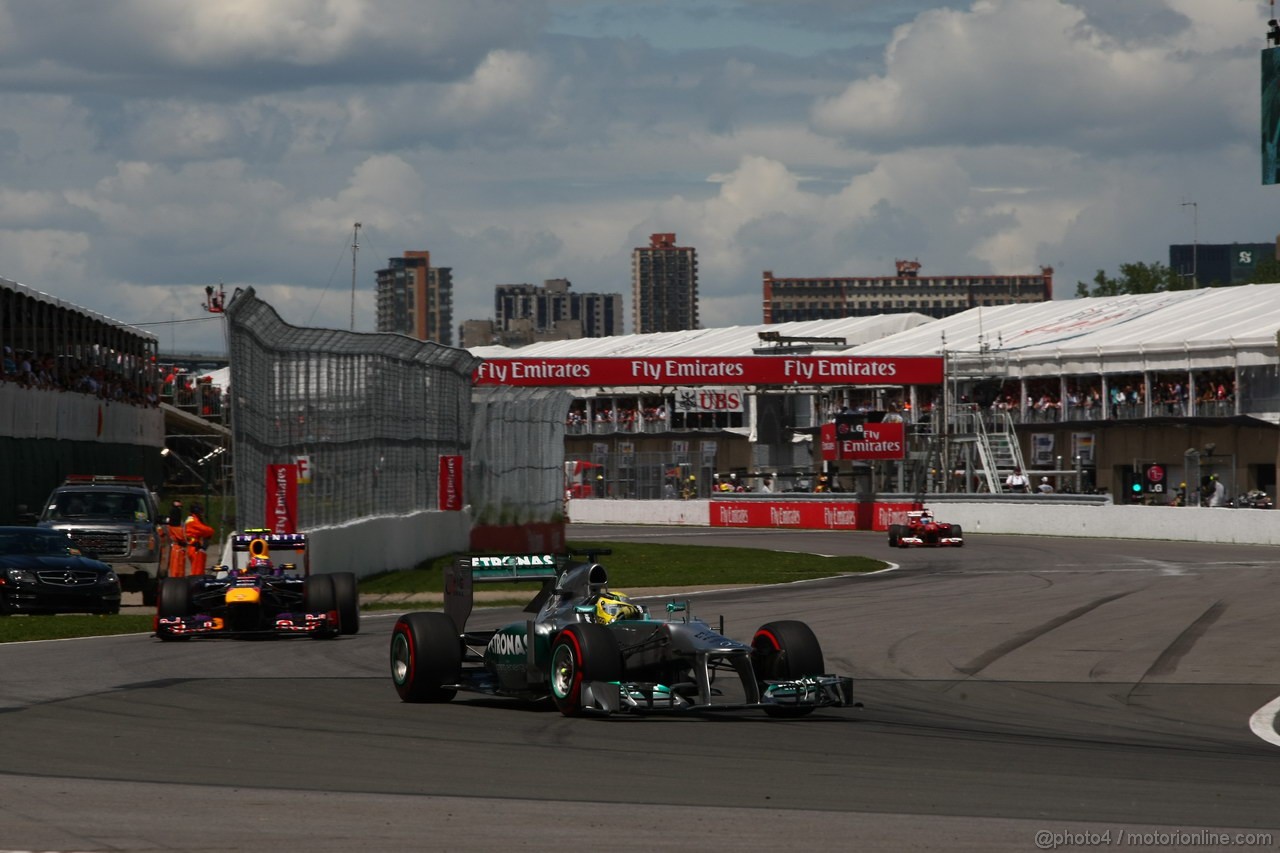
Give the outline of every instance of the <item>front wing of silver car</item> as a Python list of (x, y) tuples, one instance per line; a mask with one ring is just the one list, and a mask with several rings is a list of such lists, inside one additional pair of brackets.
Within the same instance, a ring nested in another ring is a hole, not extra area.
[(788, 681), (767, 681), (762, 684), (760, 702), (701, 702), (696, 695), (689, 695), (665, 685), (642, 682), (590, 682), (582, 686), (583, 709), (604, 714), (625, 713), (640, 714), (670, 712), (702, 713), (772, 708), (792, 708), (850, 707), (855, 705), (852, 696), (852, 678), (833, 675), (819, 675)]

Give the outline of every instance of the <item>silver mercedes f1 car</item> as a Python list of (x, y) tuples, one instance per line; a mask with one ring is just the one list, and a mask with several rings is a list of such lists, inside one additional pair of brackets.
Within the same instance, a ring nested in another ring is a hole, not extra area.
[[(826, 674), (821, 645), (804, 622), (780, 619), (761, 626), (747, 643), (725, 637), (722, 620), (718, 629), (693, 616), (687, 601), (671, 600), (660, 619), (649, 612), (649, 608), (609, 589), (607, 570), (595, 560), (609, 551), (595, 551), (583, 561), (548, 554), (462, 557), (446, 570), (445, 612), (413, 612), (399, 617), (389, 645), (392, 680), (401, 700), (408, 702), (448, 702), (461, 690), (534, 701), (551, 700), (564, 715), (675, 712), (706, 712), (760, 709), (772, 717), (803, 717), (822, 707), (852, 706), (852, 678)], [(494, 630), (467, 632), (475, 582), (540, 582), (540, 589), (524, 610), (531, 617)]]

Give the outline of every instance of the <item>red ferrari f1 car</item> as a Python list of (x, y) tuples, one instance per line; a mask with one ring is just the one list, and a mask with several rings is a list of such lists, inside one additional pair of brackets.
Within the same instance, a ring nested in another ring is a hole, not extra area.
[(890, 547), (932, 546), (951, 546), (960, 547), (964, 545), (963, 533), (960, 525), (940, 522), (936, 521), (930, 511), (921, 509), (906, 512), (906, 523), (890, 525), (888, 529), (888, 543)]

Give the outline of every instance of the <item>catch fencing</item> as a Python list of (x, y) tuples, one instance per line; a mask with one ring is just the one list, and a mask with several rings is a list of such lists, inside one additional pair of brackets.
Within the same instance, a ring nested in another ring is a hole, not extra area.
[(563, 515), (564, 475), (562, 464), (564, 453), (564, 420), (572, 395), (565, 390), (550, 388), (476, 387), (473, 397), (475, 424), (471, 461), (468, 471), (468, 494), (476, 524), (504, 526), (561, 520)]
[[(240, 529), (266, 523), (266, 466), (309, 457), (310, 482), (299, 486), (297, 527), (302, 530), (339, 526), (363, 518), (400, 515), (438, 508), (439, 456), (460, 455), (473, 460), (471, 375), (480, 360), (463, 350), (399, 335), (297, 327), (285, 323), (268, 303), (257, 298), (252, 287), (235, 292), (225, 311), (228, 322), (237, 518)], [(478, 482), (468, 470), (468, 481)]]

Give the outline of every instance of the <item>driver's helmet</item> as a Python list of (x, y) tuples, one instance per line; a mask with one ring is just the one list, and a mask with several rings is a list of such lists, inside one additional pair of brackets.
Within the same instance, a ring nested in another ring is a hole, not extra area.
[(599, 624), (608, 624), (616, 620), (635, 619), (642, 617), (642, 611), (640, 607), (630, 602), (626, 594), (618, 592), (605, 592), (597, 596), (595, 603), (595, 621)]
[(265, 557), (253, 557), (249, 560), (248, 569), (255, 571), (270, 571), (272, 568), (272, 563), (270, 559)]

